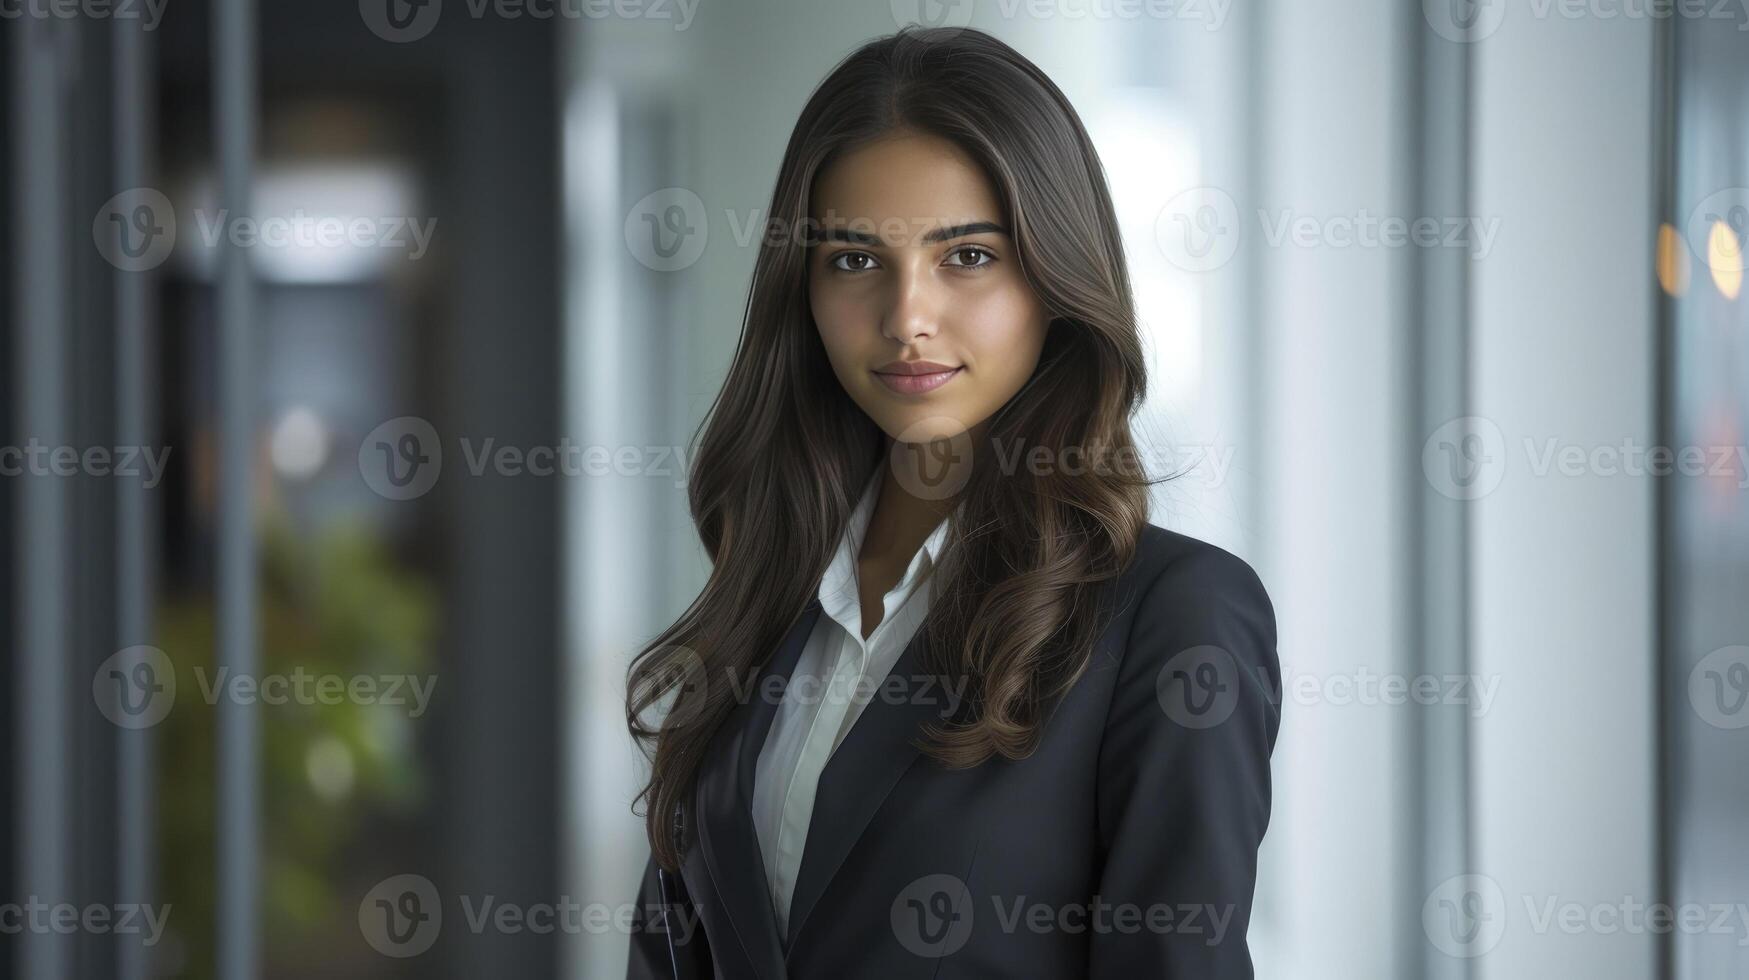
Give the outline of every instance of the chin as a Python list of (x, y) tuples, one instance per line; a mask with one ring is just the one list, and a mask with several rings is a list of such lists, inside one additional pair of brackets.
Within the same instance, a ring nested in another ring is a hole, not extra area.
[(889, 419), (883, 428), (896, 443), (923, 444), (940, 441), (962, 439), (970, 427), (964, 420), (947, 411), (936, 410), (928, 412), (908, 414), (900, 417)]

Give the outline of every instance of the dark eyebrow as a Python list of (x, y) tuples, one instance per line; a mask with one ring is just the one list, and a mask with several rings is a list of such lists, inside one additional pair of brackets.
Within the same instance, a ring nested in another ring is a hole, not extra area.
[(1006, 229), (994, 222), (981, 221), (940, 228), (925, 233), (922, 240), (926, 243), (939, 243), (950, 239), (977, 234), (991, 233), (1007, 235)]
[(832, 241), (871, 246), (877, 246), (881, 243), (877, 236), (866, 233), (845, 228), (835, 228), (822, 228), (813, 239), (812, 243), (830, 242)]
[[(996, 222), (978, 221), (953, 226), (938, 228), (925, 233), (921, 239), (923, 243), (932, 244), (970, 235), (989, 233), (1008, 235), (1006, 229)], [(874, 247), (881, 245), (881, 240), (873, 234), (842, 227), (821, 228), (809, 243), (838, 242)]]

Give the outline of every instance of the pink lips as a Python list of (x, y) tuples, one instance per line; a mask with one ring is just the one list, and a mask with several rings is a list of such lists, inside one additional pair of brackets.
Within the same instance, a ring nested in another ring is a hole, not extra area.
[(919, 394), (938, 388), (956, 376), (963, 368), (948, 366), (926, 361), (911, 362), (894, 362), (874, 371), (876, 377), (890, 389), (900, 394)]

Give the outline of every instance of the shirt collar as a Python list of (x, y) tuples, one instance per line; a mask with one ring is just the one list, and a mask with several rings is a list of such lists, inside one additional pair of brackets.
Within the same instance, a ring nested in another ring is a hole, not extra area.
[[(823, 610), (854, 636), (860, 639), (861, 606), (857, 583), (857, 557), (880, 492), (882, 469), (877, 467), (851, 515), (834, 556), (821, 582), (818, 595)], [(908, 597), (920, 579), (939, 562), (948, 532), (948, 520), (944, 517), (924, 542), (893, 589), (901, 599)]]

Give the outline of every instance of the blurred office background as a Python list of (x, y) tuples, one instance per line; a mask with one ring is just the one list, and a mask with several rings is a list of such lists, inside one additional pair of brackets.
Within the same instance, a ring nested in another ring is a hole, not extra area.
[[(1749, 973), (1749, 300), (1741, 295), (1749, 208), (1749, 18), (1717, 4), (1166, 0), (631, 0), (609, 3), (92, 1), (6, 6), (0, 260), (4, 655), (1, 892), (0, 978), (622, 976), (627, 938), (612, 914), (629, 903), (647, 852), (630, 802), (642, 779), (620, 701), (628, 657), (688, 605), (707, 572), (685, 505), (686, 448), (726, 371), (782, 146), (811, 87), (859, 42), (912, 22), (978, 26), (1016, 45), (1067, 91), (1099, 146), (1116, 199), (1154, 374), (1137, 430), (1155, 469), (1187, 471), (1157, 494), (1154, 522), (1220, 543), (1257, 567), (1277, 606), (1286, 702), (1250, 940), (1261, 978), (1737, 978)], [(240, 675), (311, 681), (275, 703), (230, 685)], [(169, 911), (156, 934), (93, 921), (138, 906)], [(30, 927), (30, 903), (76, 909), (77, 928)], [(317, 677), (356, 686), (320, 697)]]

